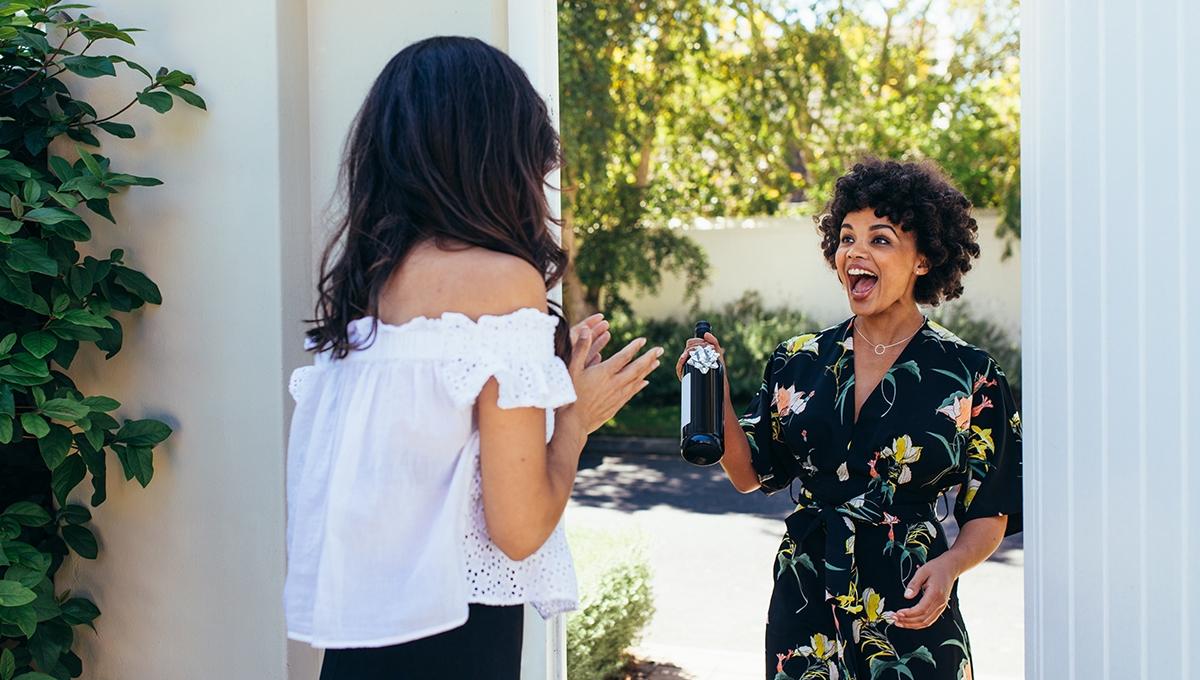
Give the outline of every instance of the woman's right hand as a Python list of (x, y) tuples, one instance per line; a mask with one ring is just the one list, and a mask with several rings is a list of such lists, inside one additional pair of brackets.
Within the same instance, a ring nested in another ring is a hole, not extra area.
[[(722, 366), (725, 366), (725, 353), (717, 338), (711, 332), (705, 334), (704, 338), (692, 338), (688, 340), (685, 349), (677, 361), (676, 370), (677, 377), (682, 380), (684, 366), (694, 348), (707, 345), (713, 347), (718, 353)], [(726, 383), (728, 380), (728, 373), (726, 370)]]
[(588, 326), (581, 324), (574, 334), (571, 361), (569, 367), (577, 398), (572, 406), (589, 434), (611, 419), (629, 400), (648, 385), (647, 376), (659, 366), (663, 351), (662, 347), (654, 347), (637, 356), (646, 343), (645, 337), (636, 339), (604, 361), (589, 360), (593, 343), (596, 339)]

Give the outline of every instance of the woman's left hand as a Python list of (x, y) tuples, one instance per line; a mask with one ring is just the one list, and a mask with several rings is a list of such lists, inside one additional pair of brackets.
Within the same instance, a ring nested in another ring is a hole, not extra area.
[(588, 359), (583, 366), (590, 367), (601, 361), (601, 350), (611, 341), (611, 334), (609, 330), (609, 323), (602, 314), (598, 313), (588, 317), (571, 328), (570, 337), (573, 345), (578, 336), (578, 332), (585, 327), (589, 330), (592, 341)]
[(897, 611), (893, 622), (899, 627), (913, 629), (924, 629), (936, 621), (947, 608), (950, 595), (955, 581), (961, 574), (952, 555), (945, 553), (920, 567), (909, 582), (904, 596), (912, 600), (920, 594), (920, 599), (915, 606)]

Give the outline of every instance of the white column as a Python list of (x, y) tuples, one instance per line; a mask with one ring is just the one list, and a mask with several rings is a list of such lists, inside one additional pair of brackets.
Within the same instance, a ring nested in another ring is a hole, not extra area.
[[(553, 123), (559, 127), (559, 96), (557, 18), (557, 5), (555, 0), (508, 0), (508, 54), (525, 70), (533, 85), (546, 100)], [(531, 606), (526, 606), (522, 668), (522, 680), (566, 680), (566, 631), (565, 616), (557, 616), (545, 623)], [(549, 190), (548, 197), (552, 215), (556, 217), (561, 215), (561, 196), (557, 190)], [(549, 179), (552, 186), (559, 187), (560, 175), (557, 169)], [(553, 293), (554, 298), (561, 302), (561, 284)]]
[(1200, 192), (1200, 129), (1200, 56), (1184, 42), (1200, 18), (1200, 6), (1188, 0), (1027, 0), (1022, 12), (1024, 335), (1025, 360), (1027, 677), (1038, 680), (1200, 679), (1200, 626), (1190, 621), (1200, 607), (1200, 587), (1189, 583), (1200, 563), (1200, 520), (1192, 519), (1192, 478), (1200, 466), (1190, 460), (1192, 406), (1200, 403), (1200, 359), (1194, 358), (1200, 314), (1188, 306), (1200, 300), (1189, 204)]

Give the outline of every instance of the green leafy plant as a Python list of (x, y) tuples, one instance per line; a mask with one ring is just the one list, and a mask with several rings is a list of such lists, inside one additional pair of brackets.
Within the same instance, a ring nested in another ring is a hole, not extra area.
[[(117, 421), (118, 401), (103, 395), (84, 396), (67, 373), (82, 344), (92, 344), (111, 358), (121, 350), (123, 334), (119, 315), (162, 300), (159, 289), (146, 275), (126, 265), (121, 249), (101, 258), (83, 253), (98, 217), (113, 223), (109, 199), (127, 186), (158, 186), (160, 180), (115, 171), (108, 158), (86, 147), (101, 147), (98, 132), (122, 139), (135, 137), (134, 127), (117, 119), (136, 104), (163, 114), (178, 100), (204, 109), (205, 101), (189, 89), (195, 80), (184, 72), (162, 68), (154, 73), (121, 56), (89, 54), (99, 44), (114, 40), (133, 45), (133, 31), (77, 13), (88, 6), (39, 0), (0, 1), (0, 680), (67, 680), (82, 673), (81, 659), (72, 651), (76, 626), (92, 626), (100, 611), (89, 599), (55, 591), (53, 577), (69, 553), (94, 560), (99, 548), (87, 506), (69, 502), (73, 490), (91, 473), (91, 507), (105, 502), (108, 453), (116, 455), (125, 477), (147, 486), (153, 475), (152, 450), (172, 434), (167, 424), (151, 419)], [(124, 108), (104, 114), (70, 92), (70, 79), (114, 77), (121, 66), (148, 80)]]
[(610, 680), (621, 676), (620, 671), (629, 662), (627, 650), (636, 643), (654, 613), (651, 572), (638, 536), (628, 531), (608, 531), (572, 528), (567, 535), (578, 566), (581, 598), (579, 610), (569, 615), (567, 621), (567, 676), (573, 680)]

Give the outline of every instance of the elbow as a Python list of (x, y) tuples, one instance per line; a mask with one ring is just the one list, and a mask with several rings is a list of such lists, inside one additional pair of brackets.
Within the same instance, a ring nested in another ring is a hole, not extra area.
[(744, 494), (752, 493), (760, 489), (760, 485), (756, 481), (751, 483), (749, 482), (743, 481), (741, 482), (733, 482), (733, 485), (738, 492)]
[(524, 560), (536, 553), (541, 546), (542, 542), (538, 542), (529, 537), (513, 536), (509, 537), (501, 536), (493, 536), (492, 541), (501, 552), (511, 560), (519, 562)]

